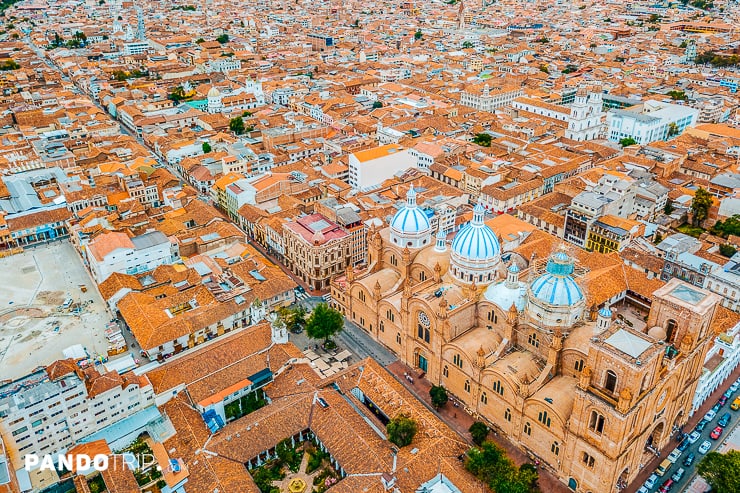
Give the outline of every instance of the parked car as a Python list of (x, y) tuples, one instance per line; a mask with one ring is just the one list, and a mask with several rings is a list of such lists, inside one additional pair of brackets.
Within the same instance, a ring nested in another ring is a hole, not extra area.
[(712, 408), (711, 410), (716, 414), (722, 406), (720, 403), (721, 398)]
[(671, 463), (675, 463), (682, 454), (682, 451), (677, 448), (672, 451), (667, 458)]
[(701, 433), (704, 429), (710, 420), (706, 420), (706, 415), (705, 418), (700, 421), (695, 428), (694, 431)]
[(705, 440), (700, 446), (698, 450), (698, 452), (702, 454), (706, 454), (710, 449), (712, 444), (709, 440)]
[(728, 399), (728, 397), (724, 395), (719, 399), (717, 404), (721, 407), (725, 405)]
[(650, 490), (654, 488), (656, 483), (659, 477), (655, 474), (651, 474), (647, 480), (645, 482), (643, 486)]
[(692, 452), (690, 452), (685, 458), (683, 462), (683, 465), (687, 467), (691, 466), (695, 460), (696, 455)]
[(724, 428), (728, 425), (730, 420), (732, 416), (730, 412), (725, 412), (720, 418), (717, 423), (720, 426)]
[(722, 395), (728, 399), (730, 399), (732, 396), (734, 392), (731, 388), (727, 390), (726, 390), (724, 394)]
[(637, 493), (649, 493), (650, 491), (649, 489), (644, 486), (641, 486)]
[(681, 480), (685, 473), (685, 469), (683, 468), (679, 468), (671, 477), (671, 478), (674, 482), (678, 482)]
[(724, 428), (720, 426), (716, 426), (710, 434), (710, 438), (716, 440), (718, 440), (722, 434)]
[(677, 449), (678, 450), (682, 452), (686, 450), (691, 444), (691, 442), (689, 442), (688, 438), (684, 438), (678, 446)]
[(693, 431), (686, 440), (691, 444), (695, 443), (701, 436), (701, 432), (699, 431)]
[(675, 482), (671, 479), (667, 479), (669, 480), (665, 481), (659, 490), (660, 493), (665, 493), (669, 492)]
[(716, 411), (713, 409), (712, 409), (706, 413), (703, 419), (703, 421), (710, 422), (716, 417)]
[(730, 387), (730, 389), (733, 393), (737, 391), (740, 387), (740, 383), (736, 382), (734, 382)]
[(731, 405), (731, 407), (730, 405), (731, 410), (735, 411), (739, 409), (740, 409), (740, 396), (736, 398), (735, 399)]

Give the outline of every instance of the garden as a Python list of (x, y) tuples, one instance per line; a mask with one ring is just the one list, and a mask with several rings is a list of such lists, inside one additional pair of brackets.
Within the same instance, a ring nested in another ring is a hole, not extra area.
[(253, 468), (250, 472), (255, 482), (262, 493), (322, 493), (339, 481), (339, 475), (330, 462), (330, 455), (319, 448), (317, 443), (310, 441), (292, 445), (290, 440), (286, 439), (279, 443), (276, 448), (277, 458), (257, 468)]
[(259, 389), (225, 405), (224, 410), (227, 422), (235, 420), (255, 411), (267, 405), (267, 401), (264, 393), (262, 389)]

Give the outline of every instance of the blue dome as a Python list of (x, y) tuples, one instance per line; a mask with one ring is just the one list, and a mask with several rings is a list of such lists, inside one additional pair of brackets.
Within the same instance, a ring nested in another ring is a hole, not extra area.
[(401, 233), (418, 233), (425, 232), (431, 229), (429, 220), (425, 213), (416, 206), (416, 192), (412, 186), (407, 194), (407, 204), (394, 215), (390, 223), (390, 227)]
[(474, 210), (473, 220), (462, 228), (455, 236), (452, 243), (452, 251), (463, 258), (473, 260), (485, 260), (497, 257), (500, 253), (500, 246), (497, 238), (491, 228), (484, 224), (483, 219), (484, 210), (481, 205), (477, 205)]
[(513, 303), (519, 312), (524, 311), (526, 304), (526, 285), (523, 283), (512, 287), (503, 282), (499, 282), (488, 287), (484, 293), (485, 298), (499, 306), (503, 311), (508, 311)]
[(599, 310), (598, 315), (605, 318), (611, 318), (612, 316), (612, 312), (609, 307), (605, 305), (604, 307)]
[(584, 299), (583, 292), (571, 276), (574, 270), (572, 261), (565, 252), (558, 252), (550, 258), (547, 264), (546, 272), (535, 280), (531, 286), (531, 291), (535, 298), (541, 301), (557, 306), (570, 306), (575, 304)]
[(515, 273), (521, 272), (520, 271), (520, 269), (516, 263), (512, 262), (508, 269), (508, 272)]

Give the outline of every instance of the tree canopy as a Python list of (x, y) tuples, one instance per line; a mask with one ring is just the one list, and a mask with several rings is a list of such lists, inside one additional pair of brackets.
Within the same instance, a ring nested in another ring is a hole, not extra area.
[(538, 474), (536, 468), (530, 464), (524, 464), (520, 467), (516, 467), (512, 460), (506, 456), (503, 450), (491, 441), (485, 441), (480, 448), (473, 448), (468, 453), (465, 465), (466, 469), (489, 486), (491, 490), (497, 493), (535, 493), (540, 491), (537, 485)]
[(225, 44), (229, 42), (229, 36), (226, 34), (222, 34), (216, 38), (216, 41), (220, 43), (221, 44)]
[(400, 414), (387, 423), (386, 430), (388, 434), (388, 439), (397, 446), (402, 447), (409, 445), (413, 440), (414, 437), (418, 430), (418, 426), (415, 420), (403, 414)]
[(485, 147), (490, 147), (492, 139), (491, 135), (486, 133), (477, 133), (473, 139), (473, 142), (478, 145)]
[(210, 153), (212, 149), (210, 144), (207, 142), (203, 142), (202, 145), (202, 150), (204, 154)]
[(327, 343), (336, 334), (343, 330), (344, 320), (342, 314), (338, 311), (331, 308), (325, 303), (320, 303), (314, 309), (306, 323), (306, 333), (310, 339), (322, 339)]
[(726, 238), (730, 235), (740, 236), (740, 215), (734, 215), (728, 218), (724, 221), (718, 221), (711, 229), (712, 233), (722, 237)]
[(696, 191), (691, 207), (694, 215), (693, 220), (693, 225), (700, 225), (708, 216), (709, 210), (713, 203), (713, 199), (710, 193), (706, 190), (700, 187)]
[(628, 137), (620, 139), (619, 143), (621, 147), (626, 147), (637, 144), (637, 142), (634, 138), (630, 137)]
[(480, 446), (484, 443), (488, 435), (489, 431), (488, 426), (484, 423), (480, 421), (476, 421), (470, 426), (468, 431), (470, 432), (474, 443)]
[(286, 329), (294, 333), (299, 333), (306, 323), (306, 309), (301, 305), (299, 305), (294, 308), (286, 307), (282, 307), (277, 310), (277, 315), (285, 325)]
[(712, 490), (716, 493), (732, 493), (740, 491), (740, 451), (732, 450), (724, 454), (716, 452), (709, 452), (699, 463), (697, 467), (697, 472), (712, 486)]
[(430, 388), (429, 392), (432, 404), (437, 410), (448, 401), (448, 395), (447, 390), (442, 386), (438, 386), (434, 385)]
[(243, 119), (240, 115), (239, 117), (232, 118), (229, 123), (229, 128), (234, 134), (239, 135), (243, 134), (245, 131), (245, 127)]

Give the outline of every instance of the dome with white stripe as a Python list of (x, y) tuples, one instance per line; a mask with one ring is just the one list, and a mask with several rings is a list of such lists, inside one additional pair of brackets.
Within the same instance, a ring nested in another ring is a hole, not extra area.
[(416, 192), (412, 185), (407, 194), (407, 200), (405, 206), (398, 211), (393, 217), (390, 223), (391, 239), (393, 243), (402, 247), (419, 248), (430, 244), (431, 238), (431, 226), (428, 216), (416, 205)]
[(452, 251), (451, 255), (453, 267), (453, 274), (461, 281), (468, 283), (488, 284), (495, 280), (495, 269), (499, 262), (500, 256), (500, 244), (493, 230), (484, 223), (484, 208), (479, 204), (474, 208), (472, 221), (461, 228), (454, 238), (452, 244)]
[(585, 304), (585, 296), (581, 288), (573, 277), (574, 270), (574, 261), (565, 251), (560, 250), (554, 253), (549, 259), (546, 266), (545, 272), (535, 279), (531, 284), (528, 290), (528, 300), (529, 312), (544, 325), (555, 326), (571, 326), (582, 317)]

